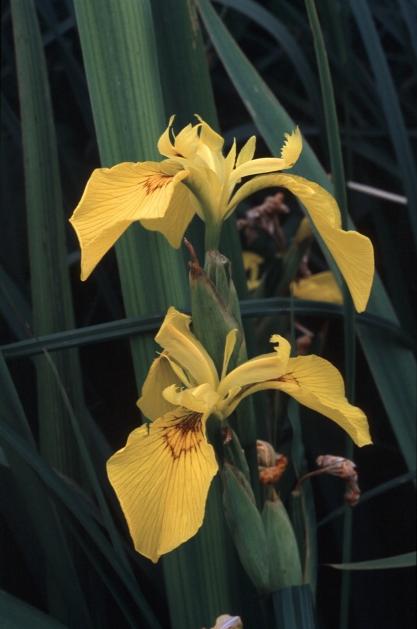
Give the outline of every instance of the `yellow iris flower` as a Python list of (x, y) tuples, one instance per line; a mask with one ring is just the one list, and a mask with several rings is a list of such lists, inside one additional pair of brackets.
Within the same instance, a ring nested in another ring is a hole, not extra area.
[(360, 409), (349, 404), (345, 396), (343, 379), (337, 369), (324, 359), (314, 355), (290, 358), (290, 345), (282, 336), (274, 335), (271, 339), (275, 351), (251, 359), (229, 372), (228, 367), (238, 335), (237, 329), (229, 332), (226, 340), (222, 370), (219, 375), (210, 356), (190, 330), (191, 318), (171, 307), (155, 339), (164, 350), (153, 363), (144, 384), (138, 406), (152, 422), (136, 429), (129, 435), (126, 445), (109, 459), (107, 466), (108, 476), (115, 490), (126, 518), (136, 550), (156, 563), (160, 556), (174, 549), (193, 536), (202, 525), (208, 491), (212, 480), (218, 470), (215, 453), (206, 436), (206, 424), (210, 415), (224, 421), (243, 399), (254, 392), (266, 389), (277, 389), (285, 392), (301, 403), (333, 420), (350, 435), (357, 445), (362, 446), (371, 442), (366, 417)]
[[(355, 231), (342, 231), (339, 209), (333, 197), (317, 184), (298, 176), (286, 174), (264, 175), (291, 168), (295, 164), (302, 150), (302, 139), (298, 127), (290, 134), (286, 134), (280, 157), (254, 159), (256, 140), (253, 135), (237, 154), (235, 141), (227, 154), (223, 155), (224, 139), (199, 117), (196, 125), (189, 124), (174, 137), (172, 130), (174, 117), (170, 118), (168, 127), (159, 139), (158, 150), (166, 158), (160, 162), (122, 163), (109, 168), (101, 168), (93, 171), (81, 199), (70, 220), (77, 234), (82, 251), (81, 278), (85, 281), (100, 260), (133, 221), (140, 221), (145, 228), (161, 232), (173, 247), (178, 248), (190, 221), (196, 213), (206, 224), (206, 248), (217, 248), (222, 224), (230, 215), (238, 203), (259, 188), (279, 186), (287, 188), (299, 198), (338, 265), (349, 287), (357, 310), (365, 310), (373, 279), (373, 250), (369, 239)], [(235, 188), (244, 177), (253, 177), (235, 192)]]
[(343, 296), (334, 276), (331, 271), (324, 271), (290, 283), (290, 288), (291, 294), (295, 297), (301, 299), (314, 300), (338, 304), (343, 304)]
[(247, 284), (248, 290), (255, 290), (259, 286), (261, 282), (260, 273), (260, 267), (264, 262), (264, 258), (254, 252), (250, 251), (242, 251), (243, 264), (245, 271), (248, 275), (247, 280)]

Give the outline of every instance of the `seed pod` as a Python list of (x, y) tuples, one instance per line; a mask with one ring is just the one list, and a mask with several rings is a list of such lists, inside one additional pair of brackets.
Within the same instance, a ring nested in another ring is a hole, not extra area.
[(254, 496), (250, 485), (243, 474), (236, 468), (229, 464), (225, 464), (221, 473), (223, 485), (223, 500), (225, 516), (242, 565), (250, 578), (259, 591), (265, 591), (269, 590), (269, 572), (268, 551), (264, 528), (261, 516), (256, 506)]
[(270, 582), (270, 588), (273, 592), (278, 589), (302, 584), (303, 580), (297, 541), (287, 512), (282, 502), (275, 492), (272, 500), (266, 500), (263, 510), (262, 517), (264, 525), (268, 550)]

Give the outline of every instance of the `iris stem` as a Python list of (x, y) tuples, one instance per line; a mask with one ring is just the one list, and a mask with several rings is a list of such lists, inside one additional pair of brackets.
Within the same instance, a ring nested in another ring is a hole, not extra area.
[(205, 251), (215, 250), (219, 249), (220, 240), (222, 225), (222, 221), (218, 222), (206, 222), (205, 227)]

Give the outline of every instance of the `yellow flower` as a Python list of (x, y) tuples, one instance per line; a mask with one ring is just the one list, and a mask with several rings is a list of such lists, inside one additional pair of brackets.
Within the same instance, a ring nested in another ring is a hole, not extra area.
[(151, 422), (136, 429), (129, 435), (126, 445), (109, 459), (107, 466), (108, 475), (118, 497), (137, 551), (156, 562), (160, 556), (174, 549), (193, 536), (202, 525), (208, 491), (212, 480), (218, 470), (215, 453), (206, 436), (206, 424), (210, 415), (224, 421), (243, 399), (254, 392), (266, 389), (275, 389), (284, 391), (306, 406), (321, 413), (334, 421), (347, 432), (359, 447), (371, 442), (366, 417), (360, 409), (349, 404), (345, 396), (343, 379), (337, 369), (324, 359), (314, 355), (290, 358), (290, 344), (282, 337), (273, 335), (274, 351), (249, 360), (228, 373), (228, 366), (238, 335), (237, 330), (231, 330), (226, 339), (222, 372), (218, 373), (210, 356), (190, 330), (191, 318), (171, 307), (155, 339), (164, 350), (152, 364), (142, 390), (138, 405)]
[(287, 134), (279, 158), (253, 159), (255, 148), (255, 136), (251, 137), (237, 155), (235, 141), (226, 157), (222, 153), (224, 141), (210, 126), (199, 118), (197, 125), (188, 124), (175, 138), (172, 133), (173, 115), (167, 129), (159, 139), (158, 150), (166, 159), (160, 162), (122, 163), (110, 168), (102, 168), (94, 170), (87, 184), (83, 195), (70, 220), (78, 236), (82, 254), (82, 266), (81, 279), (86, 279), (106, 252), (110, 249), (132, 222), (139, 221), (147, 229), (160, 231), (168, 240), (173, 247), (179, 248), (186, 229), (195, 213), (206, 222), (206, 233), (209, 237), (208, 248), (217, 248), (222, 223), (229, 213), (228, 206), (232, 192), (242, 177), (290, 168), (297, 160), (302, 148), (301, 134), (297, 128), (291, 135)]
[(300, 299), (315, 300), (338, 304), (343, 304), (343, 295), (331, 271), (324, 271), (290, 283), (290, 288), (291, 294), (295, 297)]
[(254, 252), (250, 251), (242, 251), (243, 265), (246, 272), (248, 274), (247, 283), (248, 290), (253, 290), (257, 288), (261, 283), (260, 274), (260, 266), (264, 263), (264, 258)]
[(344, 231), (341, 226), (341, 214), (335, 199), (327, 191), (317, 184), (299, 176), (279, 173), (255, 177), (242, 185), (229, 201), (229, 213), (247, 196), (263, 188), (278, 186), (286, 188), (295, 195), (302, 204), (310, 221), (318, 235), (324, 242), (345, 280), (351, 294), (356, 310), (360, 312), (365, 311), (372, 285), (374, 273), (374, 257), (372, 244), (368, 238), (355, 231)]
[[(291, 168), (297, 162), (302, 149), (302, 139), (298, 127), (290, 134), (286, 134), (280, 157), (254, 159), (256, 140), (253, 135), (237, 154), (235, 141), (227, 155), (223, 155), (224, 139), (199, 117), (196, 125), (189, 124), (174, 137), (172, 130), (173, 116), (158, 143), (158, 151), (166, 158), (160, 162), (121, 163), (109, 168), (95, 169), (86, 185), (84, 193), (70, 220), (77, 234), (82, 252), (81, 279), (85, 280), (105, 254), (115, 243), (132, 222), (139, 221), (146, 229), (160, 231), (174, 247), (179, 248), (186, 229), (196, 213), (206, 224), (206, 249), (217, 249), (222, 224), (230, 215), (238, 203), (260, 188), (279, 186), (287, 188), (297, 196), (304, 206), (309, 217), (334, 258), (349, 287), (356, 307), (360, 311), (365, 309), (373, 279), (373, 250), (369, 239), (355, 232), (346, 232), (341, 229), (339, 209), (333, 197), (315, 183), (297, 176), (285, 174), (264, 175)], [(258, 175), (242, 185), (234, 195), (234, 190), (244, 177)]]

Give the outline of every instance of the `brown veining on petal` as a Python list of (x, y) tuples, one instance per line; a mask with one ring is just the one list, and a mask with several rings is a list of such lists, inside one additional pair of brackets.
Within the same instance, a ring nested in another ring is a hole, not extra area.
[(185, 415), (177, 417), (177, 421), (172, 426), (164, 428), (163, 433), (163, 438), (172, 455), (175, 460), (179, 459), (188, 452), (196, 451), (200, 446), (201, 442), (205, 440), (201, 418), (203, 414), (192, 412)]
[(173, 178), (173, 176), (158, 172), (154, 172), (156, 174), (145, 177), (140, 183), (145, 190), (147, 195), (151, 195), (156, 191), (168, 185)]

